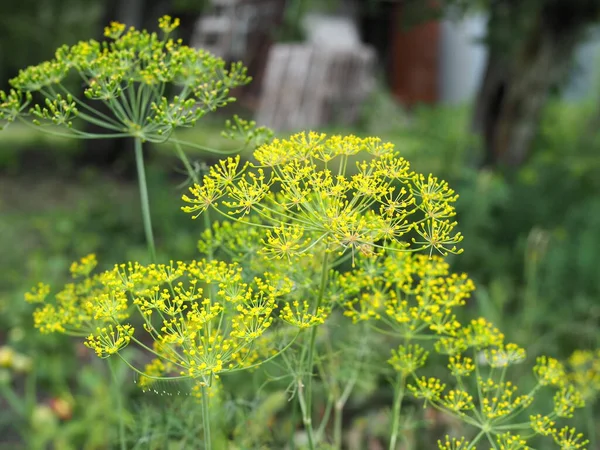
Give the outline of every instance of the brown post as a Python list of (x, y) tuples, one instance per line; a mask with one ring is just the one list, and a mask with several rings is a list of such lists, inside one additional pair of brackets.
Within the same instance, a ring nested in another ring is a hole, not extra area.
[(417, 103), (434, 103), (438, 100), (439, 70), (439, 49), (440, 29), (439, 22), (431, 20), (426, 22), (408, 26), (404, 24), (401, 5), (397, 5), (395, 9), (391, 40), (392, 40), (390, 64), (391, 74), (390, 78), (392, 91), (395, 97), (407, 106), (411, 106)]

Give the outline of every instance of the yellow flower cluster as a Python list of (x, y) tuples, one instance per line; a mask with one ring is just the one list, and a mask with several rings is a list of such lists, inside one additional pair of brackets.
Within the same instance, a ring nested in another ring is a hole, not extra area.
[[(346, 293), (344, 304), (346, 310), (344, 314), (356, 322), (373, 319), (380, 319), (404, 336), (415, 335), (429, 329), (439, 336), (446, 336), (450, 339), (457, 339), (461, 325), (456, 319), (455, 308), (463, 306), (474, 289), (474, 283), (464, 275), (451, 274), (447, 263), (437, 256), (418, 255), (410, 253), (390, 251), (392, 252), (378, 252), (375, 259), (360, 259), (356, 270), (340, 275), (340, 282)], [(463, 331), (464, 340), (471, 331), (470, 327)]]
[(458, 438), (446, 436), (444, 441), (438, 440), (438, 446), (439, 450), (476, 450), (476, 447), (472, 445), (464, 437)]
[(589, 440), (585, 439), (582, 433), (578, 433), (574, 428), (567, 426), (555, 432), (553, 436), (554, 440), (562, 449), (577, 450), (585, 449), (585, 446), (589, 444)]
[[(322, 241), (330, 251), (358, 253), (371, 256), (376, 248), (389, 248), (394, 244), (399, 250), (406, 247), (436, 251), (442, 254), (461, 252), (455, 245), (463, 239), (459, 233), (452, 234), (455, 223), (450, 220), (455, 214), (452, 204), (457, 197), (444, 181), (412, 172), (407, 161), (400, 157), (391, 144), (382, 142), (376, 138), (366, 138), (333, 136), (312, 132), (293, 135), (287, 140), (276, 139), (258, 148), (254, 153), (255, 162), (242, 164), (239, 156), (225, 159), (212, 167), (201, 183), (190, 188), (190, 195), (184, 195), (183, 200), (190, 205), (181, 208), (195, 218), (208, 209), (214, 209), (226, 217), (266, 227), (268, 231), (264, 239), (267, 249), (274, 257), (291, 257), (295, 254), (306, 252)], [(407, 239), (406, 235), (412, 231), (420, 238)]]
[(518, 389), (511, 381), (496, 381), (490, 378), (484, 380), (479, 378), (478, 383), (482, 394), (480, 398), (482, 405), (481, 409), (484, 417), (488, 420), (503, 419), (525, 407), (529, 406), (534, 399), (528, 395), (515, 395)]
[[(131, 136), (155, 142), (164, 142), (176, 128), (192, 126), (207, 113), (234, 101), (230, 94), (231, 89), (249, 82), (245, 68), (237, 62), (227, 68), (223, 60), (206, 52), (183, 45), (181, 40), (169, 36), (179, 25), (179, 20), (164, 15), (159, 21), (159, 34), (136, 29), (114, 21), (104, 31), (107, 42), (82, 41), (72, 46), (62, 46), (57, 50), (53, 59), (22, 70), (9, 82), (14, 89), (8, 93), (0, 92), (0, 119), (10, 122), (27, 115), (27, 108), (34, 118), (33, 123), (37, 125), (48, 123), (66, 127), (70, 135), (87, 137), (91, 135), (71, 127), (76, 118), (109, 130), (115, 136)], [(84, 84), (85, 101), (70, 93), (65, 80), (72, 74), (77, 74)], [(265, 130), (246, 130), (251, 140)], [(169, 85), (176, 86), (178, 96), (167, 96)], [(106, 114), (94, 106), (97, 102), (103, 104), (112, 114)], [(44, 98), (39, 104), (31, 102), (38, 97)], [(33, 97), (34, 92), (41, 95)]]
[(525, 444), (527, 444), (526, 440), (522, 439), (521, 436), (512, 434), (509, 432), (500, 434), (497, 438), (497, 442), (499, 450), (531, 450), (531, 448)]
[(30, 371), (33, 365), (32, 359), (28, 356), (17, 351), (13, 348), (9, 346), (0, 346), (0, 370), (5, 368), (13, 371), (16, 373), (26, 373)]
[(122, 325), (119, 324), (115, 326), (111, 325), (96, 328), (95, 333), (89, 335), (84, 344), (95, 351), (98, 357), (105, 358), (115, 354), (128, 345), (130, 342), (134, 332), (134, 328), (130, 324)]
[(429, 353), (422, 347), (418, 345), (411, 345), (406, 346), (400, 345), (397, 350), (392, 350), (392, 356), (388, 361), (397, 372), (401, 373), (405, 377), (413, 373), (425, 364)]
[[(143, 386), (149, 385), (151, 380), (165, 376), (188, 377), (208, 386), (222, 372), (245, 368), (259, 364), (261, 356), (266, 357), (282, 348), (282, 341), (266, 335), (276, 318), (275, 311), (283, 303), (281, 320), (299, 330), (322, 323), (326, 316), (324, 309), (315, 314), (308, 313), (309, 303), (286, 302), (281, 299), (292, 291), (292, 282), (283, 276), (266, 273), (261, 277), (245, 278), (238, 264), (212, 260), (143, 265), (136, 263), (120, 264), (107, 271), (92, 276), (91, 271), (96, 264), (95, 255), (89, 255), (71, 266), (72, 275), (81, 279), (76, 283), (70, 283), (54, 296), (54, 301), (47, 300), (49, 289), (46, 285), (38, 285), (27, 295), (27, 299), (41, 304), (34, 313), (35, 326), (45, 333), (57, 332), (86, 337), (85, 345), (94, 350), (99, 357), (104, 358), (115, 355), (132, 342), (150, 351), (156, 357), (141, 373)], [(142, 328), (155, 343), (152, 349), (147, 348), (130, 322), (135, 315), (142, 323)]]
[[(511, 423), (519, 422), (517, 418), (532, 405), (538, 390), (545, 386), (556, 388), (553, 410), (546, 415), (532, 416), (528, 425), (533, 432), (566, 442), (570, 435), (559, 436), (554, 421), (558, 418), (570, 418), (576, 409), (584, 406), (584, 398), (575, 384), (571, 382), (563, 365), (553, 358), (539, 357), (533, 371), (539, 383), (530, 392), (520, 393), (516, 385), (507, 378), (509, 368), (525, 361), (526, 351), (514, 343), (506, 343), (504, 333), (482, 317), (462, 324), (457, 318), (457, 308), (463, 307), (474, 289), (473, 283), (464, 275), (451, 273), (449, 266), (441, 257), (389, 250), (376, 249), (372, 257), (358, 257), (352, 270), (331, 272), (328, 296), (344, 308), (344, 315), (351, 318), (354, 323), (362, 322), (401, 338), (403, 343), (393, 351), (388, 362), (412, 395), (482, 430), (489, 430), (488, 440), (494, 448), (527, 449), (531, 433), (522, 433), (523, 424), (512, 428)], [(426, 363), (429, 352), (425, 343), (438, 353), (448, 355), (448, 368), (456, 384), (446, 391), (447, 380), (437, 377), (427, 377), (419, 373)], [(440, 448), (474, 448), (474, 443), (458, 440), (448, 440), (439, 444)], [(582, 354), (573, 359), (573, 364), (583, 368), (591, 367), (592, 359)], [(584, 377), (590, 377), (593, 371), (583, 369)]]
[(441, 400), (442, 403), (446, 408), (459, 414), (463, 414), (464, 411), (471, 410), (475, 407), (473, 401), (473, 397), (463, 390), (457, 389), (453, 389), (448, 392)]
[(33, 287), (30, 291), (24, 294), (24, 299), (29, 303), (43, 303), (46, 298), (50, 292), (50, 286), (40, 282), (37, 286)]
[(595, 399), (600, 391), (600, 350), (591, 351), (587, 350), (577, 350), (570, 357), (568, 363), (569, 368), (568, 372), (568, 376), (570, 380), (577, 388), (586, 401)]
[(286, 303), (283, 307), (281, 313), (281, 318), (286, 322), (301, 329), (309, 328), (318, 325), (323, 324), (327, 318), (328, 312), (325, 307), (319, 307), (315, 313), (311, 313), (312, 309), (308, 301), (299, 302), (298, 300), (295, 300), (290, 303)]
[[(456, 319), (457, 309), (466, 303), (474, 288), (473, 284), (466, 276), (451, 273), (449, 265), (440, 257), (377, 249), (372, 257), (358, 256), (352, 269), (331, 269), (325, 296), (330, 307), (341, 306), (345, 315), (353, 320), (397, 335), (405, 342), (392, 351), (388, 362), (401, 379), (407, 381), (407, 391), (438, 409), (446, 412), (479, 429), (489, 429), (490, 446), (508, 449), (527, 449), (532, 433), (567, 443), (579, 435), (568, 435), (556, 428), (556, 418), (569, 418), (583, 403), (583, 396), (569, 379), (563, 365), (553, 358), (540, 357), (534, 369), (539, 385), (527, 392), (522, 392), (507, 378), (509, 367), (524, 362), (526, 351), (514, 343), (506, 343), (504, 334), (487, 320), (480, 318), (462, 324)], [(262, 251), (263, 246), (257, 244), (261, 229), (248, 227), (242, 222), (224, 222), (215, 226), (200, 243), (200, 248), (221, 248), (238, 261), (252, 261), (251, 265), (285, 271), (294, 280), (294, 294), (303, 282), (296, 282), (295, 265), (321, 258), (296, 258), (293, 264), (274, 263)], [(437, 352), (448, 355), (448, 370), (456, 382), (447, 389), (448, 379), (417, 375), (425, 365), (430, 352), (425, 343)], [(547, 415), (531, 415), (529, 422), (520, 423), (519, 416), (529, 410), (536, 398), (536, 393), (544, 386), (555, 387), (554, 407)], [(310, 311), (309, 304), (299, 300), (282, 308), (282, 318), (301, 327), (309, 327)], [(475, 443), (462, 439), (449, 440), (439, 442), (439, 448), (475, 448)], [(589, 368), (593, 364), (591, 354), (578, 354), (573, 358), (573, 367)], [(304, 265), (301, 270), (313, 274), (306, 282), (307, 287), (315, 284), (315, 269)], [(319, 243), (310, 250), (318, 253), (324, 250)], [(531, 427), (529, 432), (523, 432), (525, 426)], [(238, 255), (236, 249), (243, 249)]]
[(416, 398), (424, 399), (426, 403), (435, 401), (440, 399), (441, 394), (444, 390), (446, 386), (438, 378), (432, 377), (426, 378), (428, 377), (415, 378), (415, 384), (409, 384), (408, 388)]

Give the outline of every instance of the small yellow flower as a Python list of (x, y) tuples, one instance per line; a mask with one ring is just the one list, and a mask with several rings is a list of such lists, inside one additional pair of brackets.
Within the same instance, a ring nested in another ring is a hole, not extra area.
[(168, 34), (170, 33), (178, 27), (179, 27), (180, 23), (180, 19), (178, 18), (173, 19), (170, 15), (165, 15), (159, 19), (159, 27), (164, 33)]
[(473, 401), (473, 397), (466, 392), (457, 388), (456, 390), (451, 390), (443, 397), (441, 401), (442, 405), (451, 411), (455, 412), (459, 414), (464, 414), (465, 411), (471, 410), (475, 407)]
[(545, 356), (541, 356), (537, 358), (537, 363), (534, 368), (534, 373), (540, 384), (544, 386), (548, 385), (560, 387), (567, 381), (566, 371), (565, 370), (564, 365), (554, 358), (550, 358)]
[(90, 254), (82, 258), (81, 258), (79, 262), (73, 262), (70, 267), (70, 271), (73, 277), (73, 278), (84, 277), (88, 277), (97, 265), (97, 260), (95, 254)]
[(509, 432), (507, 432), (497, 436), (497, 443), (499, 446), (499, 450), (530, 450), (530, 447), (526, 445), (528, 443), (518, 435), (514, 435)]
[(392, 356), (388, 361), (396, 371), (400, 373), (405, 377), (416, 372), (421, 367), (425, 364), (429, 353), (422, 347), (418, 345), (411, 345), (406, 346), (400, 345), (397, 350), (392, 350)]
[(50, 291), (50, 286), (46, 284), (40, 282), (37, 286), (33, 287), (30, 291), (24, 294), (25, 301), (29, 303), (43, 303)]
[(585, 439), (583, 433), (577, 433), (576, 429), (571, 427), (566, 426), (566, 427), (556, 431), (553, 436), (555, 442), (560, 446), (562, 450), (581, 450), (585, 448), (585, 446), (589, 444), (589, 440)]
[(107, 358), (115, 354), (127, 346), (130, 342), (134, 332), (134, 328), (130, 325), (117, 325), (114, 327), (110, 325), (101, 328), (97, 328), (95, 334), (90, 334), (84, 343), (88, 348), (93, 349), (99, 358)]
[(457, 378), (469, 376), (475, 369), (475, 366), (472, 359), (473, 358), (465, 357), (459, 354), (449, 357), (449, 362), (448, 367), (450, 370), (452, 375)]
[(304, 237), (304, 230), (302, 226), (282, 224), (281, 225), (267, 231), (265, 239), (262, 240), (263, 248), (261, 251), (265, 256), (279, 259), (286, 258), (289, 262), (294, 257), (298, 256), (300, 250), (306, 247), (307, 238)]
[(421, 398), (426, 401), (431, 401), (435, 402), (440, 400), (440, 395), (444, 391), (445, 385), (438, 378), (432, 377), (428, 378), (423, 376), (423, 377), (416, 379), (416, 385), (409, 384), (408, 388), (413, 394), (417, 398)]
[(122, 35), (126, 28), (125, 24), (114, 21), (112, 21), (109, 26), (105, 27), (104, 32), (104, 36), (114, 40), (118, 39)]
[(520, 363), (525, 360), (526, 355), (525, 350), (512, 343), (509, 343), (502, 347), (494, 349), (485, 350), (485, 355), (486, 361), (491, 367), (498, 368)]
[(314, 314), (311, 311), (311, 307), (307, 301), (300, 302), (295, 300), (290, 303), (285, 303), (281, 311), (281, 319), (293, 326), (298, 327), (300, 330), (323, 324), (326, 319), (328, 314), (326, 308), (320, 306)]
[(581, 408), (586, 404), (581, 394), (574, 386), (569, 384), (565, 386), (561, 386), (559, 390), (554, 397), (554, 411), (557, 417), (568, 418), (573, 417), (574, 409)]
[(530, 425), (533, 431), (544, 436), (554, 435), (556, 432), (555, 426), (555, 422), (549, 417), (538, 414), (530, 416)]
[(474, 446), (468, 441), (464, 437), (458, 438), (446, 436), (444, 441), (438, 440), (438, 446), (439, 450), (476, 450), (476, 447)]

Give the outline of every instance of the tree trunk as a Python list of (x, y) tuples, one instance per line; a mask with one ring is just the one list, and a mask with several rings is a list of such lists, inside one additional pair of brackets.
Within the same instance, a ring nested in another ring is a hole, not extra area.
[[(593, 14), (587, 17), (579, 11), (576, 17), (572, 15), (561, 24), (559, 20), (560, 8), (548, 9), (541, 8), (532, 24), (521, 37), (517, 34), (508, 50), (491, 46), (484, 78), (477, 98), (473, 121), (474, 130), (482, 137), (485, 149), (484, 165), (519, 166), (528, 158), (538, 127), (541, 114), (552, 87), (559, 83), (569, 69), (572, 57), (577, 45), (580, 41), (586, 26), (594, 19)], [(491, 16), (488, 31), (495, 26), (507, 26), (506, 21), (498, 23)]]

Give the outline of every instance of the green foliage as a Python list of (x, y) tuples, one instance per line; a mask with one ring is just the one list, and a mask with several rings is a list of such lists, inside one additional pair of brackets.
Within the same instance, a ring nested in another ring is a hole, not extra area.
[(66, 43), (71, 44), (89, 35), (90, 30), (96, 27), (102, 14), (102, 2), (92, 2), (85, 0), (26, 0), (18, 2), (9, 2), (3, 5), (2, 14), (0, 18), (0, 86), (4, 87), (9, 78), (13, 76), (21, 69), (37, 62), (51, 57), (57, 47)]

